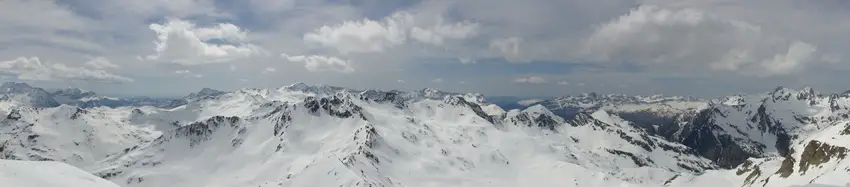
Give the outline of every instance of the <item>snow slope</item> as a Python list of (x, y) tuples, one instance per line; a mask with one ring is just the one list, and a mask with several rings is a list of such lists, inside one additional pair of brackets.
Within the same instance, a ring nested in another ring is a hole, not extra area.
[(126, 122), (122, 115), (114, 110), (106, 108), (86, 109), (65, 105), (51, 108), (40, 108), (20, 107), (0, 109), (6, 116), (0, 117), (0, 155), (0, 159), (13, 159), (46, 161), (59, 161), (83, 168), (90, 166), (112, 154), (117, 154), (124, 150), (155, 138), (158, 134), (149, 129), (144, 129)]
[(118, 187), (118, 185), (71, 166), (58, 162), (21, 161), (9, 160), (0, 160), (0, 186), (17, 187)]

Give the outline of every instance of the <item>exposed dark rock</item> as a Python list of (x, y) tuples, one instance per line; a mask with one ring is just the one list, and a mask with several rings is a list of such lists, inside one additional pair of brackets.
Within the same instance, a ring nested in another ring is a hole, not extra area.
[(704, 110), (689, 124), (687, 134), (684, 135), (683, 144), (694, 149), (698, 154), (708, 159), (713, 161), (721, 167), (729, 169), (733, 168), (744, 162), (748, 158), (758, 156), (744, 151), (741, 147), (732, 140), (731, 136), (724, 134), (715, 135), (714, 131), (721, 131), (718, 127), (714, 125), (713, 114), (719, 111), (711, 110)]
[(466, 106), (473, 110), (474, 113), (478, 116), (487, 121), (491, 123), (496, 123), (495, 119), (494, 119), (481, 109), (480, 105), (470, 102), (466, 101), (463, 97), (457, 96), (452, 96), (445, 100), (444, 99), (444, 103), (450, 104), (456, 106)]
[(371, 151), (379, 146), (380, 146), (380, 140), (381, 138), (372, 124), (364, 124), (361, 128), (357, 129), (353, 138), (353, 143), (355, 141), (356, 151), (342, 158), (341, 161), (343, 164), (350, 167), (358, 160), (357, 157), (360, 156), (364, 157), (369, 160), (369, 163), (373, 164), (378, 164), (382, 161)]
[(850, 135), (850, 123), (849, 123), (845, 125), (845, 129), (841, 132), (841, 135)]
[(814, 140), (811, 140), (807, 145), (801, 155), (800, 159), (799, 168), (799, 173), (804, 174), (808, 170), (810, 166), (816, 166), (825, 163), (829, 162), (833, 158), (841, 160), (847, 157), (848, 149), (844, 147), (834, 146)]
[(677, 175), (675, 175), (669, 179), (665, 181), (663, 185), (666, 185), (664, 186), (668, 185), (677, 178), (679, 177), (678, 173)]
[(780, 177), (786, 178), (792, 174), (793, 172), (793, 168), (796, 161), (789, 153), (788, 155), (786, 155), (780, 167), (776, 173), (776, 174), (780, 174)]
[(402, 96), (402, 92), (394, 90), (387, 92), (380, 91), (374, 90), (366, 90), (368, 91), (360, 92), (359, 96), (361, 100), (371, 101), (379, 103), (391, 103), (397, 108), (402, 109), (407, 106), (406, 102), (406, 98)]
[(537, 127), (554, 131), (556, 127), (560, 125), (553, 117), (554, 116), (549, 116), (544, 114), (540, 114), (534, 115), (530, 113), (526, 112), (522, 112), (513, 118), (508, 119), (511, 123), (516, 124), (524, 124), (530, 127)]
[(7, 115), (6, 119), (14, 120), (18, 120), (22, 118), (22, 115), (21, 115), (19, 110), (15, 109), (12, 109), (8, 115)]
[(756, 182), (756, 180), (762, 173), (760, 168), (755, 166), (751, 173), (745, 178), (744, 182), (745, 186), (748, 185), (750, 185)]
[(172, 131), (170, 135), (165, 135), (161, 136), (154, 141), (157, 143), (161, 143), (170, 139), (180, 137), (185, 137), (189, 139), (189, 146), (192, 147), (200, 143), (211, 139), (210, 135), (222, 126), (227, 125), (235, 128), (240, 120), (238, 117), (234, 117), (214, 116), (204, 121), (196, 122), (176, 129)]
[(741, 175), (748, 172), (752, 171), (753, 162), (751, 160), (747, 160), (739, 166), (737, 172), (736, 170), (736, 175)]
[(74, 112), (71, 116), (70, 119), (76, 119), (80, 117), (81, 115), (86, 114), (89, 112), (85, 110), (80, 108), (75, 108)]
[(311, 113), (318, 113), (320, 108), (321, 110), (332, 116), (343, 118), (348, 118), (354, 116), (355, 113), (360, 113), (361, 107), (355, 105), (346, 99), (339, 96), (334, 96), (330, 97), (325, 97), (319, 98), (311, 97), (305, 98), (304, 102), (304, 106), (309, 109)]
[(606, 149), (606, 151), (612, 154), (618, 155), (625, 156), (631, 159), (636, 165), (640, 167), (649, 166), (650, 163), (654, 163), (653, 161), (647, 158), (640, 158), (633, 154), (628, 152), (618, 150)]
[(560, 125), (557, 121), (552, 118), (552, 116), (548, 116), (543, 114), (539, 114), (535, 119), (536, 124), (538, 127), (547, 129), (552, 130), (554, 131), (557, 126)]

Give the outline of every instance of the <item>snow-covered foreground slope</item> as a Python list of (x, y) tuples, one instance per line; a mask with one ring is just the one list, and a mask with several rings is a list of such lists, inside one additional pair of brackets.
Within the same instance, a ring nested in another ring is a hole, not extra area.
[(0, 186), (9, 187), (118, 187), (118, 185), (93, 175), (87, 172), (66, 164), (60, 162), (38, 161), (28, 161), (0, 160)]
[[(7, 114), (0, 123), (0, 157), (21, 160), (53, 160), (69, 163), (122, 186), (156, 187), (161, 186), (528, 186), (738, 186), (842, 185), (850, 181), (850, 164), (845, 162), (850, 134), (847, 117), (850, 96), (840, 95), (823, 96), (807, 90), (799, 92), (788, 91), (732, 97), (723, 100), (703, 101), (680, 97), (630, 97), (618, 95), (560, 98), (563, 105), (584, 107), (566, 120), (549, 109), (550, 100), (521, 110), (504, 110), (488, 102), (479, 94), (456, 94), (427, 89), (410, 92), (349, 89), (322, 85), (308, 85), (299, 83), (276, 89), (244, 89), (228, 92), (206, 89), (189, 95), (163, 107), (142, 106), (81, 108), (65, 105), (54, 107), (30, 107), (26, 103), (46, 103), (38, 100), (0, 100), (0, 112)], [(6, 93), (6, 98), (29, 94), (34, 92)], [(647, 115), (658, 119), (639, 120)]]

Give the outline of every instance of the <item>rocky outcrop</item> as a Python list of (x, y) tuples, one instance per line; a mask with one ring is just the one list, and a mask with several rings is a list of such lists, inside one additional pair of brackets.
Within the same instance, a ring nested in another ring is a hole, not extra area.
[(176, 138), (183, 138), (188, 139), (189, 147), (193, 147), (205, 141), (210, 140), (213, 133), (220, 128), (225, 126), (233, 128), (240, 128), (239, 123), (241, 118), (235, 117), (215, 116), (206, 120), (192, 123), (188, 125), (178, 128), (161, 136), (154, 141), (154, 145), (166, 142)]
[(305, 98), (303, 106), (307, 108), (311, 113), (317, 113), (321, 111), (333, 116), (341, 118), (348, 118), (360, 114), (361, 107), (354, 104), (345, 96), (333, 96), (329, 97), (323, 97), (319, 98), (313, 97), (309, 97)]
[(833, 159), (839, 160), (843, 160), (847, 156), (848, 152), (848, 148), (837, 146), (833, 146), (816, 140), (812, 140), (807, 144), (802, 153), (800, 157), (799, 168), (799, 172), (804, 175), (810, 167), (817, 166), (829, 162)]

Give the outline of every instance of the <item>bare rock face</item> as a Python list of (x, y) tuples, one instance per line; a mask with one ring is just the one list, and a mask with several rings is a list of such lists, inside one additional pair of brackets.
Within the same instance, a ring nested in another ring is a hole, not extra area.
[(847, 156), (848, 150), (847, 148), (838, 146), (833, 146), (819, 141), (811, 140), (807, 145), (802, 153), (800, 160), (799, 167), (799, 172), (804, 175), (810, 167), (815, 167), (828, 162), (833, 159), (843, 160)]
[(743, 163), (748, 158), (758, 156), (758, 154), (746, 151), (738, 144), (734, 141), (734, 137), (724, 134), (716, 133), (722, 129), (714, 124), (714, 117), (724, 115), (719, 113), (719, 110), (705, 110), (698, 115), (685, 130), (682, 142), (683, 144), (696, 150), (697, 153), (713, 161), (720, 166), (724, 168), (733, 168)]

